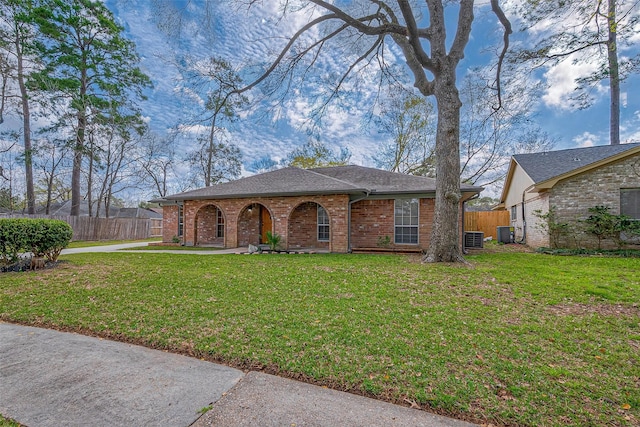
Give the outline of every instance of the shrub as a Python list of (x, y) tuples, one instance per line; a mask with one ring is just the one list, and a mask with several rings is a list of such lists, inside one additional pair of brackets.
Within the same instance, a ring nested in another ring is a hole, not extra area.
[(276, 251), (280, 245), (280, 244), (282, 237), (276, 233), (272, 233), (271, 231), (267, 231), (266, 236), (266, 240), (272, 251)]
[(23, 219), (0, 219), (0, 258), (4, 264), (11, 264), (17, 262), (19, 259), (19, 254), (28, 247), (28, 228), (27, 224), (29, 220)]
[(32, 252), (35, 257), (45, 257), (50, 261), (56, 261), (62, 249), (66, 247), (70, 241), (73, 233), (72, 228), (65, 221), (44, 219), (0, 219), (0, 259), (3, 263), (8, 264), (18, 262), (20, 252)]
[(548, 234), (550, 242), (551, 248), (559, 248), (561, 239), (569, 234), (570, 227), (568, 223), (559, 222), (557, 218), (555, 206), (551, 206), (545, 214), (540, 210), (535, 210), (532, 214), (542, 220), (537, 224), (537, 228)]
[(623, 237), (624, 233), (638, 234), (638, 222), (625, 215), (615, 215), (610, 212), (610, 208), (606, 206), (596, 206), (589, 209), (590, 216), (584, 220), (587, 232), (592, 234), (598, 239), (598, 249), (601, 249), (601, 244), (604, 239), (612, 239), (619, 249), (625, 244)]
[(50, 261), (56, 261), (59, 256), (61, 251), (69, 244), (73, 234), (73, 230), (69, 224), (60, 220), (36, 220), (32, 225), (32, 234), (30, 234), (30, 248), (33, 255), (39, 257), (44, 256)]

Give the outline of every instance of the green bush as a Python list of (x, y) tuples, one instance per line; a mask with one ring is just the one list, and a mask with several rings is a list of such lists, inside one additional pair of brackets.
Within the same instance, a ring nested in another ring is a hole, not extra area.
[(8, 264), (16, 262), (21, 252), (32, 252), (35, 257), (45, 257), (50, 261), (56, 261), (62, 249), (66, 247), (71, 240), (73, 232), (71, 227), (65, 222), (60, 220), (38, 219), (0, 219), (0, 259), (3, 263)]
[(30, 243), (31, 251), (34, 255), (39, 257), (44, 256), (50, 261), (56, 261), (59, 256), (61, 251), (68, 245), (72, 237), (73, 231), (69, 224), (60, 220), (36, 220), (31, 224)]
[(27, 224), (29, 220), (25, 219), (0, 219), (0, 260), (5, 264), (11, 264), (17, 262), (19, 258), (19, 254), (28, 246), (28, 236), (27, 238), (28, 228)]
[(598, 241), (598, 249), (601, 249), (601, 244), (604, 239), (610, 239), (617, 245), (618, 249), (622, 248), (625, 243), (623, 236), (624, 233), (638, 234), (638, 222), (625, 215), (615, 215), (610, 212), (610, 207), (604, 206), (597, 206), (589, 208), (590, 216), (584, 220), (586, 227), (586, 231), (596, 237)]

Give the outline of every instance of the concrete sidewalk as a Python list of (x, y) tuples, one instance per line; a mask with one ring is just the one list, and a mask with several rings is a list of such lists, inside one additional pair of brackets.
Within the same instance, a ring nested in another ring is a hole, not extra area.
[(208, 255), (232, 254), (246, 251), (246, 248), (225, 249), (213, 250), (199, 250), (195, 249), (191, 250), (173, 250), (169, 249), (155, 250), (151, 249), (147, 250), (141, 249), (137, 249), (133, 251), (126, 251), (129, 249), (144, 247), (148, 246), (148, 242), (134, 242), (121, 244), (93, 246), (78, 248), (68, 248), (62, 250), (61, 255), (84, 253), (106, 252), (145, 253), (168, 253), (177, 254)]
[(79, 335), (0, 322), (0, 413), (29, 427), (50, 426), (198, 426), (401, 426), (462, 427), (470, 424), (408, 408), (257, 372), (244, 373), (236, 369), (187, 357), (133, 345)]

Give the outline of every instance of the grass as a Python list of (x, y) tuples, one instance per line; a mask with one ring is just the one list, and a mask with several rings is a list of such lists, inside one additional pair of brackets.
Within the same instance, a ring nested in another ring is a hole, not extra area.
[(22, 425), (15, 421), (10, 419), (8, 419), (0, 415), (0, 427), (22, 427)]
[(183, 353), (247, 369), (257, 369), (378, 398), (468, 420), (501, 425), (637, 425), (640, 421), (640, 306), (640, 259), (595, 258), (519, 253), (470, 255), (474, 267), (420, 264), (417, 257), (374, 255), (272, 255), (258, 256), (224, 255), (205, 257), (169, 254), (93, 254), (63, 255), (65, 262), (55, 269), (3, 274), (0, 289), (0, 316), (2, 320), (74, 330)]

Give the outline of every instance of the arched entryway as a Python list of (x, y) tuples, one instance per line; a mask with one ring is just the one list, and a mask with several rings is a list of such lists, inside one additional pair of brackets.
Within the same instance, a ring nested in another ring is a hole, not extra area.
[(247, 246), (250, 244), (254, 245), (267, 243), (267, 239), (266, 235), (268, 231), (273, 232), (273, 221), (271, 213), (264, 205), (258, 203), (254, 203), (245, 207), (240, 213), (238, 219), (238, 246)]
[(309, 248), (330, 249), (330, 241), (331, 231), (329, 214), (323, 206), (314, 202), (306, 202), (300, 204), (291, 212), (288, 223), (288, 244), (289, 248)]
[(194, 237), (194, 244), (200, 246), (217, 246), (224, 247), (225, 243), (225, 220), (223, 211), (217, 205), (205, 205), (198, 210), (196, 214), (194, 224), (195, 228)]

